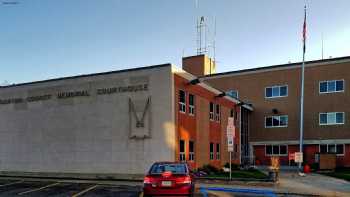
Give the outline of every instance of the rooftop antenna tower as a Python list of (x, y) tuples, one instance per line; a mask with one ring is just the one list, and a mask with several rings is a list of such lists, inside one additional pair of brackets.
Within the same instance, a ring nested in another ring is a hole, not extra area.
[(205, 17), (203, 16), (201, 16), (197, 21), (197, 55), (207, 54), (208, 51), (207, 46), (207, 26), (205, 21)]

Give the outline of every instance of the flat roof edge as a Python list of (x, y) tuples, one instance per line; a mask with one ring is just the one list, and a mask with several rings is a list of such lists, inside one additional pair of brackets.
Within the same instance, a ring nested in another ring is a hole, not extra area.
[[(284, 68), (301, 66), (302, 62), (297, 62), (295, 63), (282, 64), (267, 66), (252, 68), (245, 69), (218, 73), (207, 75), (201, 77), (199, 78), (208, 79), (214, 77), (223, 77), (227, 75), (236, 74), (242, 74), (257, 71), (268, 71), (271, 69)], [(315, 60), (307, 61), (306, 60), (305, 64), (316, 64), (323, 65), (326, 63), (331, 63), (335, 62), (340, 61), (350, 62), (350, 56), (343, 56), (345, 57), (340, 57), (328, 59)]]
[(113, 74), (128, 72), (136, 71), (141, 70), (153, 69), (158, 68), (170, 66), (169, 67), (171, 66), (170, 62), (165, 64), (153, 65), (149, 66), (145, 66), (132, 68), (119, 70), (110, 71), (97, 73), (87, 74), (78, 75), (72, 76), (55, 78), (51, 79), (41, 80), (29, 82), (14, 84), (4, 86), (0, 86), (0, 90), (1, 89), (16, 87), (30, 85), (43, 83), (57, 81), (72, 79), (97, 76)]

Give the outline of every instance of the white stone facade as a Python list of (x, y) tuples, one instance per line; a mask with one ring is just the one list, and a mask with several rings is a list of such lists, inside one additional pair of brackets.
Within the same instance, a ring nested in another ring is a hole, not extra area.
[[(76, 77), (26, 84), (10, 87), (0, 88), (0, 171), (7, 172), (81, 173), (104, 174), (144, 174), (154, 161), (171, 161), (175, 160), (174, 98), (172, 70), (171, 65), (162, 65), (153, 67), (85, 76)], [(146, 103), (149, 102), (146, 110)]]

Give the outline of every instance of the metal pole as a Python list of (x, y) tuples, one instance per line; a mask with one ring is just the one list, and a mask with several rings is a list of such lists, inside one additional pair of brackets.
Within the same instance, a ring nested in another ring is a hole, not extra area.
[[(304, 81), (305, 63), (305, 43), (306, 41), (305, 34), (303, 40), (304, 38), (303, 59), (301, 69), (301, 88), (300, 105), (300, 131), (299, 148), (299, 152), (303, 153), (303, 135), (304, 117)], [(302, 170), (302, 164), (300, 161), (298, 166), (300, 171)], [(304, 12), (305, 10), (305, 15), (304, 24), (305, 26), (306, 18), (306, 7), (305, 5)], [(305, 32), (305, 29), (304, 30)]]
[(232, 166), (231, 165), (232, 161), (231, 163), (232, 157), (231, 153), (232, 154), (231, 150), (229, 153), (230, 157), (230, 164), (229, 162), (230, 171), (229, 180), (231, 180), (232, 176), (231, 178), (232, 174)]

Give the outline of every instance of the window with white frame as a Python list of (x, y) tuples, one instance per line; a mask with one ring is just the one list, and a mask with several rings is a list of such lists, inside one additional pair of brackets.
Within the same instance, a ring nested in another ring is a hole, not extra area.
[(218, 104), (214, 105), (216, 106), (215, 109), (215, 119), (216, 121), (220, 121), (220, 105)]
[(186, 95), (185, 91), (181, 90), (179, 92), (179, 111), (185, 113), (186, 111)]
[(212, 122), (214, 119), (214, 105), (211, 101), (209, 107), (210, 109), (209, 114), (209, 118)]
[(287, 145), (266, 145), (265, 148), (265, 154), (269, 156), (286, 156), (288, 154)]
[(236, 90), (230, 90), (226, 92), (226, 95), (230, 96), (230, 97), (238, 99), (238, 91)]
[(265, 117), (265, 128), (272, 128), (283, 127), (287, 127), (288, 125), (288, 115), (281, 115), (279, 116), (269, 116)]
[(319, 125), (333, 125), (344, 124), (345, 114), (344, 112), (326, 112), (324, 113), (319, 113)]
[(189, 161), (194, 161), (194, 142), (193, 141), (189, 141)]
[(180, 144), (178, 145), (180, 145), (179, 150), (179, 160), (182, 161), (186, 161), (185, 150), (185, 142), (184, 140), (180, 140)]
[(338, 155), (344, 155), (345, 145), (343, 144), (320, 144), (319, 147), (319, 152), (322, 153), (336, 153)]
[(191, 94), (189, 94), (189, 115), (194, 115), (195, 113), (195, 96)]
[(210, 160), (214, 160), (214, 143), (210, 143)]
[(288, 86), (286, 85), (281, 85), (283, 86), (278, 86), (266, 87), (265, 90), (265, 97), (268, 98), (284, 97), (288, 96)]
[(216, 144), (216, 160), (220, 160), (220, 144)]
[(343, 92), (344, 90), (344, 80), (331, 80), (327, 81), (323, 81), (319, 82), (319, 93), (328, 93)]

